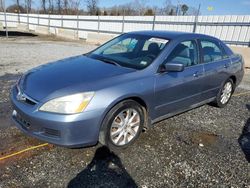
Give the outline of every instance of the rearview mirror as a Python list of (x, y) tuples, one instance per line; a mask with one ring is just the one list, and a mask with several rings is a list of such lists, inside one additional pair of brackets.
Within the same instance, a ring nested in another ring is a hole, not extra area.
[(159, 67), (159, 72), (182, 72), (184, 69), (184, 65), (182, 63), (176, 62), (171, 62), (167, 63), (163, 65), (161, 65), (160, 69)]

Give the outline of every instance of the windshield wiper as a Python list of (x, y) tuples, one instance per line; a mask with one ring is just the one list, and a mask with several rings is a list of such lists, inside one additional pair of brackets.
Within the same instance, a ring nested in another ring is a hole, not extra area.
[(103, 58), (98, 58), (98, 60), (99, 60), (106, 63), (111, 64), (118, 66), (122, 66), (120, 64), (113, 60), (105, 58), (101, 57)]

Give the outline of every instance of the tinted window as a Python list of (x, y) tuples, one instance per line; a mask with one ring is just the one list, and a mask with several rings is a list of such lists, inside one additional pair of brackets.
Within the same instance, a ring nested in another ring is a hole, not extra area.
[(174, 49), (170, 54), (167, 59), (166, 63), (180, 63), (187, 67), (190, 66), (198, 64), (198, 50), (197, 45), (195, 41), (184, 41), (177, 45)]
[(227, 57), (226, 56), (217, 43), (215, 42), (203, 40), (201, 40), (201, 44), (203, 55), (203, 62), (206, 63), (207, 63), (223, 59), (223, 57)]

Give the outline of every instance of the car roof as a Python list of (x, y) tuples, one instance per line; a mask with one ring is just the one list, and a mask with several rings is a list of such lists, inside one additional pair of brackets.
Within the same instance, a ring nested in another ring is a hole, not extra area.
[(194, 33), (185, 32), (169, 31), (161, 31), (153, 30), (155, 31), (150, 30), (146, 30), (144, 31), (137, 31), (127, 33), (129, 34), (134, 34), (145, 35), (153, 37), (158, 37), (168, 39), (176, 39), (180, 37), (186, 36), (187, 37), (192, 37), (190, 36), (195, 37), (193, 36), (199, 37), (210, 38), (214, 38), (207, 35)]

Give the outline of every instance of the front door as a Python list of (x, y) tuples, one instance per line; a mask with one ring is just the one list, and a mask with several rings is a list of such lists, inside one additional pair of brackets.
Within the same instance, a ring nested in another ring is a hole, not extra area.
[(204, 79), (204, 68), (202, 63), (201, 65), (199, 61), (198, 50), (198, 46), (195, 40), (191, 40), (179, 43), (170, 54), (164, 63), (181, 63), (185, 65), (184, 71), (180, 72), (172, 72), (160, 73), (156, 75), (155, 84), (155, 118), (159, 118), (165, 115), (176, 112), (181, 111), (190, 107), (195, 104), (201, 102), (201, 92), (203, 91)]

